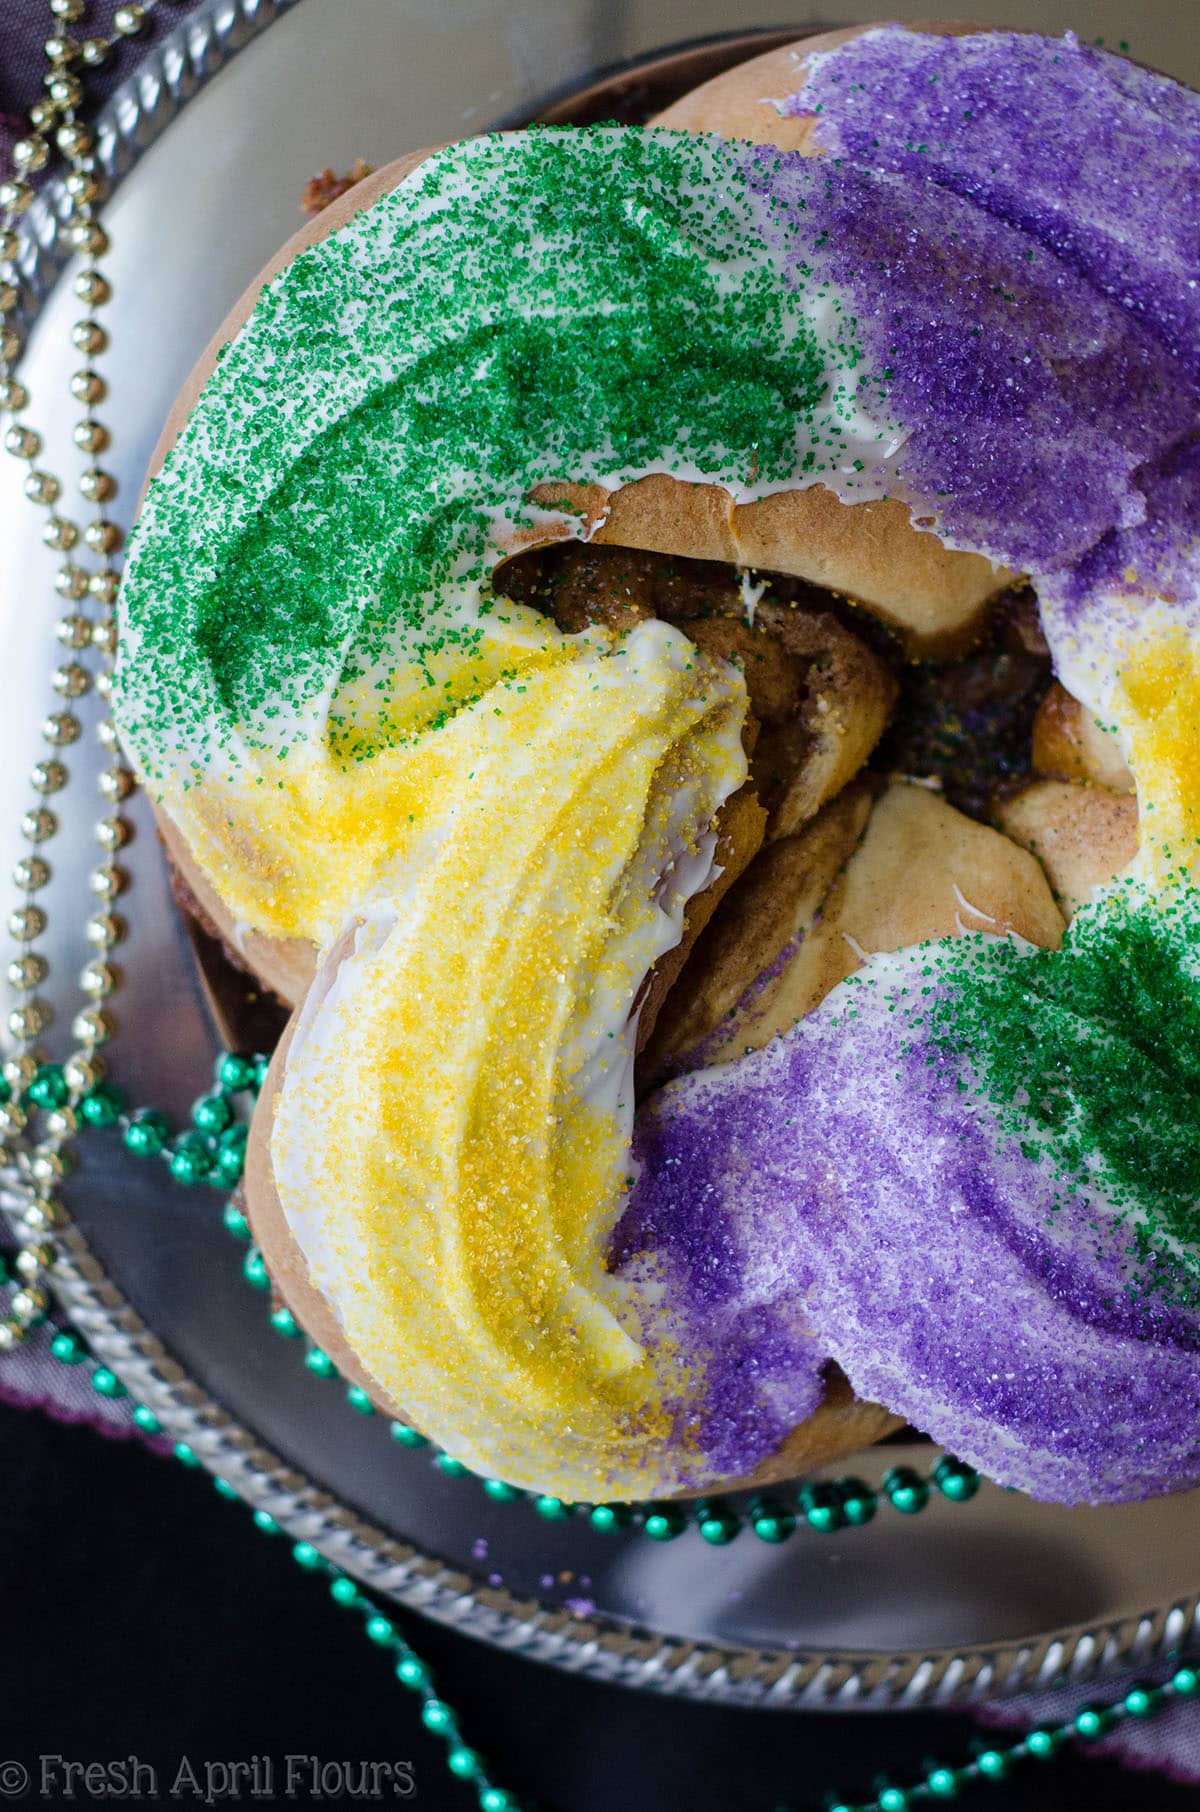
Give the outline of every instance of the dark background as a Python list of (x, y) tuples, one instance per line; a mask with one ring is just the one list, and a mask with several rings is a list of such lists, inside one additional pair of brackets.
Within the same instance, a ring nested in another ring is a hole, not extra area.
[[(0, 1542), (4, 1617), (0, 1651), (0, 1760), (19, 1759), (36, 1775), (41, 1753), (101, 1761), (135, 1755), (157, 1767), (164, 1806), (199, 1806), (196, 1797), (166, 1798), (182, 1754), (196, 1764), (273, 1756), (280, 1804), (283, 1757), (296, 1752), (332, 1761), (411, 1760), (419, 1787), (415, 1801), (294, 1799), (296, 1805), (411, 1803), (423, 1812), (477, 1812), (477, 1796), (446, 1774), (442, 1748), (419, 1725), (414, 1698), (393, 1679), (387, 1655), (366, 1641), (358, 1618), (333, 1605), (325, 1582), (296, 1568), (284, 1538), (261, 1536), (244, 1508), (217, 1497), (208, 1479), (133, 1443), (58, 1424), (36, 1413), (0, 1406)], [(739, 1711), (637, 1695), (502, 1655), (412, 1616), (395, 1616), (461, 1714), (463, 1734), (492, 1763), (497, 1781), (546, 1812), (819, 1812), (836, 1793), (859, 1799), (883, 1770), (900, 1785), (915, 1778), (930, 1761), (962, 1763), (979, 1737), (972, 1719), (947, 1714), (842, 1716)], [(1025, 1764), (1008, 1786), (971, 1789), (954, 1802), (966, 1812), (1135, 1812), (1193, 1810), (1200, 1794), (1090, 1758), (1067, 1753), (1050, 1764)], [(33, 1793), (7, 1797), (10, 1805), (114, 1803), (86, 1798), (41, 1800)]]

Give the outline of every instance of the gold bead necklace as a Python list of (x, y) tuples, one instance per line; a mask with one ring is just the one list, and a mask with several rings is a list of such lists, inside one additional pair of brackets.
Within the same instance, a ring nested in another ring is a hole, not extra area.
[[(53, 581), (65, 608), (55, 631), (65, 655), (50, 677), (56, 699), (40, 728), (50, 753), (35, 763), (29, 779), (35, 799), (20, 821), (29, 849), (13, 870), (18, 901), (7, 922), (16, 949), (5, 970), (14, 999), (5, 1019), (11, 1046), (2, 1070), (9, 1096), (0, 1106), (0, 1174), (21, 1198), (21, 1245), (14, 1262), (21, 1281), (0, 1324), (0, 1352), (13, 1349), (50, 1305), (44, 1281), (57, 1256), (49, 1236), (66, 1223), (57, 1189), (71, 1166), (79, 1100), (103, 1078), (103, 1049), (114, 1030), (107, 1004), (120, 980), (110, 955), (126, 933), (113, 907), (127, 880), (116, 858), (131, 829), (119, 809), (135, 784), (107, 712), (96, 729), (108, 761), (98, 779), (104, 808), (94, 828), (101, 855), (88, 880), (96, 905), (86, 933), (94, 953), (78, 977), (84, 1002), (71, 1023), (72, 1050), (63, 1066), (68, 1098), (33, 1125), (21, 1099), (46, 1056), (41, 1043), (53, 1011), (41, 991), (51, 968), (41, 946), (49, 923), (44, 894), (52, 872), (44, 851), (60, 828), (53, 802), (71, 778), (64, 752), (80, 740), (84, 727), (74, 707), (93, 688), (106, 701), (110, 690), (122, 531), (102, 508), (116, 495), (116, 479), (98, 461), (112, 443), (110, 430), (95, 412), (108, 396), (107, 382), (93, 362), (108, 349), (108, 334), (98, 315), (112, 299), (112, 285), (97, 261), (109, 251), (109, 237), (97, 214), (104, 188), (92, 128), (79, 117), (86, 92), (82, 72), (103, 65), (121, 39), (140, 34), (155, 0), (116, 9), (113, 38), (75, 38), (65, 29), (84, 18), (87, 0), (49, 0), (54, 29), (45, 42), (44, 98), (31, 109), (29, 133), (13, 146), (14, 178), (0, 184), (0, 416), (9, 417), (3, 449), (27, 466), (23, 493), (44, 515), (42, 539), (63, 558)], [(69, 379), (70, 394), (84, 410), (73, 431), (74, 443), (90, 460), (79, 481), (80, 494), (98, 512), (82, 526), (63, 510), (63, 484), (43, 461), (43, 436), (24, 418), (31, 397), (14, 369), (22, 351), (19, 220), (34, 200), (30, 177), (48, 168), (56, 150), (66, 162), (67, 242), (83, 260), (72, 287), (84, 311), (71, 330), (72, 345), (84, 361)]]

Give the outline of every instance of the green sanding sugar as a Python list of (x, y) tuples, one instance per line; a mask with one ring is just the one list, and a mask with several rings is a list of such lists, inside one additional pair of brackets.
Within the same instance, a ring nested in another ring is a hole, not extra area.
[(933, 1045), (968, 1057), (1005, 1133), (1019, 1142), (1027, 1158), (1052, 1162), (1068, 1189), (1098, 1185), (1118, 1220), (1127, 1253), (1141, 1263), (1143, 1284), (1161, 1275), (1163, 1287), (1178, 1288), (1183, 1278), (1177, 1263), (1159, 1268), (1157, 1259), (1200, 1251), (1200, 892), (1183, 880), (1155, 896), (1129, 880), (1108, 889), (1073, 919), (1059, 954), (999, 940), (964, 940), (939, 946), (946, 986), (934, 990), (927, 1027)]
[[(123, 725), (146, 771), (160, 774), (185, 748), (196, 762), (286, 751), (300, 706), (327, 695), (331, 739), (346, 759), (365, 757), (415, 727), (434, 725), (497, 676), (470, 677), (483, 620), (503, 607), (486, 585), (500, 525), (532, 521), (524, 500), (538, 483), (603, 477), (621, 483), (651, 468), (761, 489), (845, 463), (858, 351), (835, 296), (806, 304), (804, 266), (783, 280), (741, 175), (744, 149), (686, 135), (608, 129), (495, 136), (448, 150), (275, 278), (217, 367), (146, 502), (124, 588), (125, 638), (115, 693)], [(395, 723), (389, 705), (400, 674), (424, 684), (423, 715)]]

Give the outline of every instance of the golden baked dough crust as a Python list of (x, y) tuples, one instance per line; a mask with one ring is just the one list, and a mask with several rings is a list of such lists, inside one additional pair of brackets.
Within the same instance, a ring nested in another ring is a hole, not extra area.
[(1134, 793), (1134, 782), (1115, 734), (1105, 729), (1060, 683), (1054, 681), (1043, 700), (1033, 726), (1032, 765), (1035, 772), (1048, 777), (1095, 784), (1126, 795)]
[(1111, 880), (1132, 862), (1138, 847), (1138, 811), (1136, 798), (1098, 786), (1083, 786), (1060, 780), (1038, 779), (1002, 803), (997, 816), (1006, 835), (1037, 858), (1064, 913), (1069, 917), (1091, 900), (1095, 888)]
[(1030, 942), (1055, 949), (1065, 924), (1039, 862), (1007, 836), (958, 812), (937, 792), (917, 783), (895, 781), (881, 788), (868, 777), (845, 789), (803, 832), (771, 844), (714, 919), (695, 956), (694, 979), (669, 995), (643, 1069), (648, 1080), (700, 1064), (729, 1060), (790, 1029), (870, 955), (966, 932), (1013, 932)]
[(775, 493), (756, 502), (737, 505), (722, 487), (689, 483), (656, 473), (611, 493), (599, 485), (538, 486), (534, 501), (569, 505), (581, 517), (596, 542), (725, 562), (735, 566), (792, 575), (857, 601), (902, 632), (913, 654), (953, 654), (969, 644), (991, 599), (1013, 582), (1015, 575), (980, 555), (946, 549), (934, 534), (914, 527), (907, 507), (895, 499), (846, 505), (822, 485)]

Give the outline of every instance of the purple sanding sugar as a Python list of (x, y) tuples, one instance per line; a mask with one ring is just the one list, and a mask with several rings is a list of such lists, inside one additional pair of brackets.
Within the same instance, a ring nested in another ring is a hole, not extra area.
[(870, 32), (812, 63), (805, 88), (782, 105), (789, 116), (817, 115), (817, 140), (829, 154), (945, 187), (997, 219), (1019, 227), (1097, 289), (1143, 320), (1195, 377), (1200, 373), (1200, 180), (1196, 156), (1200, 127), (1200, 96), (1164, 77), (1082, 44), (1069, 32), (1060, 41), (1031, 34), (981, 33), (958, 39), (891, 28)]
[(640, 1171), (622, 1233), (648, 1239), (682, 1290), (700, 1269), (696, 1209), (738, 1247), (737, 1291), (721, 1293), (721, 1317), (735, 1326), (736, 1302), (801, 1305), (821, 1351), (836, 1359), (860, 1395), (877, 1398), (1001, 1481), (1062, 1502), (1118, 1500), (1189, 1486), (1200, 1478), (1200, 1317), (1154, 1296), (1129, 1290), (1120, 1229), (1106, 1224), (1102, 1205), (1079, 1193), (1065, 1203), (1056, 1171), (1002, 1138), (964, 1060), (927, 1046), (920, 1032), (931, 975), (928, 952), (912, 951), (888, 960), (836, 994), (790, 1034), (732, 1065), (682, 1078), (651, 1099), (639, 1122)]
[(946, 538), (1035, 576), (1071, 620), (1112, 566), (1097, 550), (1130, 554), (1146, 591), (1168, 590), (1183, 547), (1200, 537), (1196, 496), (1166, 482), (1166, 474), (1200, 423), (1200, 100), (1177, 84), (1066, 40), (1002, 33), (950, 39), (884, 28), (815, 61), (804, 90), (784, 103), (784, 112), (819, 114), (818, 140), (829, 155), (819, 163), (759, 149), (749, 161), (778, 243), (790, 250), (798, 281), (816, 267), (849, 295), (866, 358), (865, 391), (880, 391), (908, 437), (892, 466), (898, 491)]
[(1110, 531), (1142, 520), (1145, 505), (1136, 475), (1195, 428), (1197, 409), (1194, 387), (1168, 352), (1140, 323), (1026, 235), (946, 190), (842, 165), (815, 191), (813, 161), (760, 148), (751, 155), (749, 171), (799, 280), (815, 265), (849, 296), (868, 365), (860, 380), (868, 395), (877, 390), (907, 437), (887, 468), (894, 487), (947, 539), (1039, 576), (1071, 567)]
[(1119, 610), (1122, 593), (1127, 597), (1129, 617), (1136, 618), (1139, 598), (1148, 588), (1176, 608), (1181, 617), (1190, 614), (1195, 627), (1200, 597), (1200, 438), (1184, 443), (1141, 474), (1139, 479), (1146, 501), (1145, 519), (1131, 528), (1109, 532), (1077, 567), (1070, 599), (1107, 595), (1111, 612)]
[[(664, 1217), (654, 1190), (635, 1191), (610, 1243), (608, 1266), (638, 1286), (643, 1302), (662, 1305), (663, 1320), (648, 1318), (647, 1345), (669, 1341), (684, 1380), (701, 1379), (678, 1405), (663, 1405), (676, 1416), (669, 1445), (674, 1466), (673, 1489), (696, 1488), (715, 1478), (747, 1475), (819, 1406), (823, 1393), (822, 1367), (827, 1356), (797, 1313), (785, 1271), (773, 1281), (747, 1266), (738, 1228), (714, 1192), (702, 1188), (690, 1194), (688, 1214)], [(635, 1148), (639, 1161), (662, 1176), (677, 1160), (644, 1144)]]

